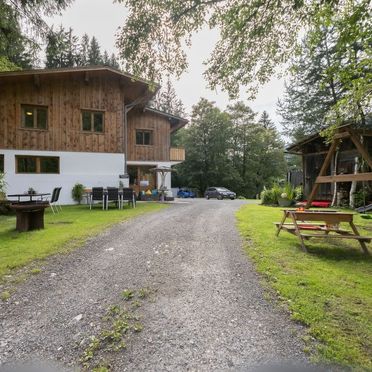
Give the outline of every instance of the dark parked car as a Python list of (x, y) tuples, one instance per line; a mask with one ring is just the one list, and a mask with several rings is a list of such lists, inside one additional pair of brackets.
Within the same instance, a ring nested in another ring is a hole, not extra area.
[(196, 194), (191, 190), (187, 188), (180, 188), (178, 192), (177, 193), (177, 197), (182, 198), (195, 198), (196, 196)]
[(216, 198), (219, 200), (221, 200), (225, 198), (229, 198), (229, 199), (233, 200), (236, 198), (236, 194), (233, 192), (225, 188), (221, 187), (210, 187), (205, 191), (205, 195), (204, 193), (206, 199), (215, 198)]

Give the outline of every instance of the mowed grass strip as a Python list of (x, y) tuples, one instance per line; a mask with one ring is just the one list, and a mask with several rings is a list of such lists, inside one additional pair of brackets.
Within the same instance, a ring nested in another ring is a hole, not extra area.
[[(245, 205), (237, 212), (238, 228), (246, 241), (245, 250), (255, 263), (258, 270), (287, 305), (293, 318), (307, 326), (307, 334), (303, 337), (307, 345), (305, 351), (311, 352), (313, 361), (329, 362), (362, 370), (372, 370), (372, 258), (363, 254), (358, 243), (350, 240), (337, 240), (329, 241), (320, 239), (305, 241), (309, 254), (301, 251), (298, 238), (282, 230), (279, 237), (275, 236), (276, 227), (272, 224), (281, 220), (282, 212), (280, 208), (267, 207), (259, 205)], [(372, 236), (372, 220), (366, 220), (356, 215), (354, 221), (362, 234)], [(367, 245), (372, 254), (372, 243)]]
[(29, 263), (34, 260), (42, 259), (52, 254), (68, 251), (83, 244), (87, 239), (96, 235), (113, 224), (150, 212), (159, 211), (167, 206), (163, 204), (153, 203), (137, 203), (137, 208), (132, 208), (126, 207), (122, 210), (112, 207), (107, 211), (103, 211), (99, 206), (95, 206), (91, 211), (86, 205), (65, 206), (59, 214), (53, 215), (49, 207), (46, 211), (45, 218), (45, 229), (19, 233), (15, 229), (15, 225), (16, 221), (14, 216), (0, 216), (0, 280), (13, 269), (19, 268)]

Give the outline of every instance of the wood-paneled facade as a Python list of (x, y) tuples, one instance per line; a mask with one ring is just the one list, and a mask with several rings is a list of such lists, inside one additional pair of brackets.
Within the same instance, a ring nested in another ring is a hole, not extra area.
[[(305, 199), (309, 196), (323, 164), (330, 146), (318, 133), (309, 137), (304, 140), (292, 145), (287, 148), (287, 152), (292, 154), (301, 155), (302, 157), (303, 178), (302, 182)], [(329, 166), (326, 172), (327, 175), (341, 174), (354, 174), (355, 158), (361, 156), (350, 138), (344, 138), (340, 144), (337, 152), (333, 156)], [(316, 196), (316, 200), (324, 201), (328, 201), (332, 200), (334, 189), (334, 183), (322, 183), (319, 187)], [(367, 152), (372, 156), (372, 129), (356, 130), (356, 132)], [(347, 193), (350, 188), (350, 182), (340, 182), (338, 184), (338, 190)], [(367, 172), (372, 170), (365, 163), (363, 169), (359, 169), (359, 172)], [(372, 192), (372, 182), (366, 182), (365, 187)]]
[[(128, 127), (127, 156), (128, 160), (143, 161), (170, 161), (170, 136), (175, 124), (163, 113), (144, 110), (144, 106), (154, 93), (149, 84), (139, 81), (135, 81), (131, 78), (106, 68), (90, 69), (81, 69), (36, 70), (28, 73), (20, 72), (0, 74), (0, 149), (15, 149), (45, 151), (64, 151), (118, 153), (125, 153), (124, 128), (124, 106), (137, 100), (140, 108), (136, 108), (128, 113)], [(23, 105), (47, 107), (48, 121), (47, 129), (26, 128), (22, 127), (22, 109)], [(102, 133), (82, 131), (82, 113), (85, 109), (104, 113), (104, 128)], [(136, 145), (136, 130), (151, 130), (153, 142), (148, 146)]]

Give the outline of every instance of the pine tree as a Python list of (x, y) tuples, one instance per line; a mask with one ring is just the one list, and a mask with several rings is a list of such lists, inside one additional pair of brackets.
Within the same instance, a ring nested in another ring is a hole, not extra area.
[(269, 114), (265, 111), (263, 111), (259, 120), (258, 123), (264, 127), (266, 129), (275, 129), (275, 125), (273, 121), (270, 119)]
[(109, 61), (109, 65), (114, 68), (119, 69), (120, 67), (120, 66), (114, 53), (112, 53)]
[(89, 57), (89, 53), (90, 41), (89, 37), (86, 33), (82, 36), (80, 44), (79, 57), (79, 65), (82, 66), (86, 66), (88, 65)]
[(167, 81), (164, 87), (159, 91), (154, 99), (151, 104), (157, 109), (177, 116), (181, 116), (181, 117), (185, 116), (185, 109), (181, 100), (178, 98), (169, 76), (168, 75)]
[(88, 53), (88, 65), (98, 65), (102, 64), (102, 57), (100, 47), (98, 42), (95, 36), (93, 36), (90, 41), (90, 43)]

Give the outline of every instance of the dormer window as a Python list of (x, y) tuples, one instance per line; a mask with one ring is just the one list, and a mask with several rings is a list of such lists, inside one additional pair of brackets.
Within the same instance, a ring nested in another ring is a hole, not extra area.
[(22, 105), (21, 108), (22, 121), (21, 124), (22, 128), (31, 129), (47, 130), (48, 124), (48, 108), (44, 106)]

